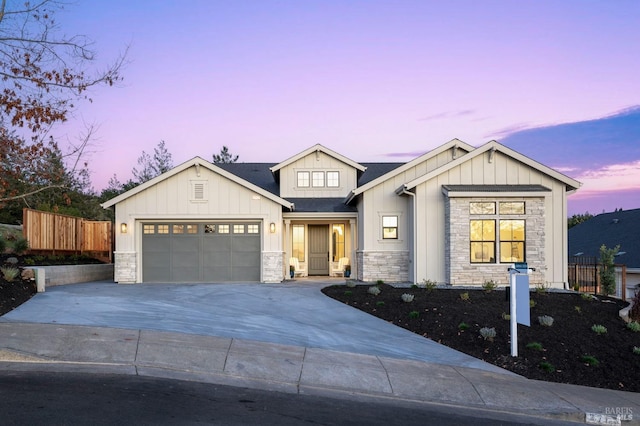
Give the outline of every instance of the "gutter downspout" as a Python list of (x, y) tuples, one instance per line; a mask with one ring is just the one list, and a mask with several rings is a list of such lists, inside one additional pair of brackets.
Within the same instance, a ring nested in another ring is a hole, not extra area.
[(412, 260), (413, 266), (413, 284), (417, 284), (417, 264), (416, 260), (417, 254), (417, 215), (416, 194), (406, 189), (406, 186), (403, 185), (401, 194), (412, 196), (413, 216), (413, 252)]

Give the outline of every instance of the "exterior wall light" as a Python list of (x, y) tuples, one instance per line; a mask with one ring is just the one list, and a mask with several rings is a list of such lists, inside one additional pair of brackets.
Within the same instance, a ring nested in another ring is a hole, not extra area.
[(127, 223), (121, 223), (120, 228), (122, 234), (126, 234), (128, 229), (128, 227)]
[(271, 224), (270, 222), (270, 233), (275, 233), (276, 231), (276, 224), (272, 222)]

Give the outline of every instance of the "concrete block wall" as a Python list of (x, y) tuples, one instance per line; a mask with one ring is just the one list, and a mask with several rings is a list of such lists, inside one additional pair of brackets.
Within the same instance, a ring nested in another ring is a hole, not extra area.
[(44, 273), (44, 286), (48, 287), (67, 284), (71, 284), (95, 281), (112, 281), (114, 278), (114, 264), (89, 264), (87, 265), (67, 265), (45, 266), (39, 266), (32, 268), (38, 270), (38, 278), (42, 277), (41, 273)]
[[(525, 254), (528, 265), (536, 269), (535, 273), (531, 275), (530, 280), (531, 285), (544, 284), (544, 272), (546, 263), (545, 254), (545, 218), (544, 199), (539, 197), (517, 199), (511, 198), (482, 198), (449, 198), (447, 204), (445, 212), (446, 221), (446, 278), (449, 284), (456, 285), (482, 285), (485, 281), (492, 280), (499, 284), (508, 285), (508, 273), (507, 269), (510, 264), (502, 263), (479, 264), (470, 262), (470, 222), (469, 203), (475, 201), (525, 201), (525, 215), (492, 215), (474, 216), (474, 218), (498, 219), (525, 219)], [(500, 231), (496, 222), (496, 234)]]
[(358, 280), (369, 282), (374, 282), (378, 280), (382, 280), (386, 282), (405, 282), (409, 281), (409, 251), (359, 251), (356, 253), (358, 270)]

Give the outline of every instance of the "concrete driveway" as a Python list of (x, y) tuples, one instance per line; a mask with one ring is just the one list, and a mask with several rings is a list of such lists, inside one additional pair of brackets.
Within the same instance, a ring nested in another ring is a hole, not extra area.
[(0, 322), (24, 322), (157, 330), (211, 336), (217, 336), (406, 359), (474, 368), (505, 373), (506, 371), (457, 351), (453, 350), (324, 296), (320, 290), (327, 285), (344, 282), (340, 281), (300, 281), (278, 284), (152, 284), (120, 285), (109, 282), (98, 282), (52, 287), (38, 294), (25, 304), (0, 318)]

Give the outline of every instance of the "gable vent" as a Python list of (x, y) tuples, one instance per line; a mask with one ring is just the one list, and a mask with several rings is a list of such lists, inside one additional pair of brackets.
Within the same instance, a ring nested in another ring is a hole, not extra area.
[(197, 200), (203, 200), (204, 198), (204, 184), (202, 183), (196, 183), (194, 186), (194, 199)]

